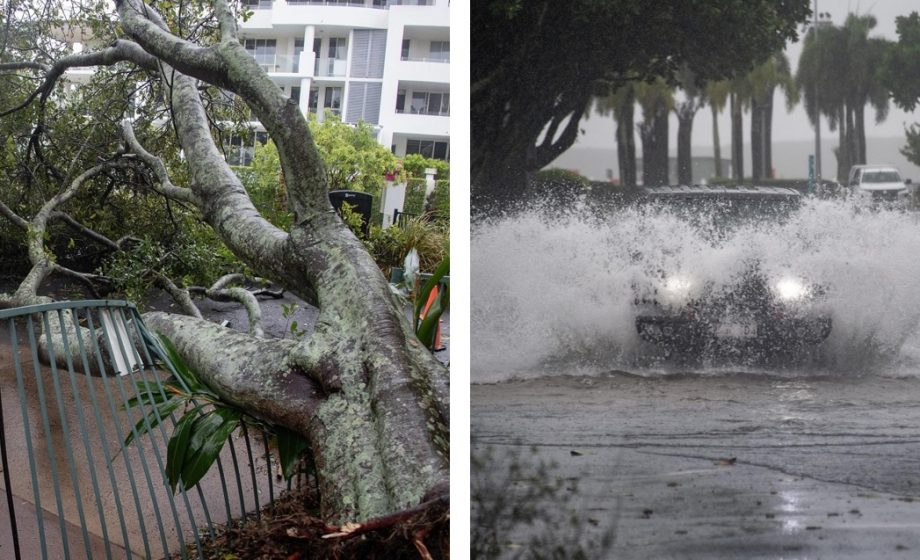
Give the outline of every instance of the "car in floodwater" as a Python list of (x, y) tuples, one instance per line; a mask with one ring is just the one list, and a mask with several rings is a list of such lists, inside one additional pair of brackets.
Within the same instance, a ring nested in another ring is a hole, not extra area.
[[(648, 285), (634, 285), (635, 325), (640, 338), (670, 354), (701, 356), (727, 349), (749, 349), (763, 356), (792, 353), (820, 344), (829, 336), (832, 326), (831, 318), (816, 304), (825, 296), (825, 288), (793, 274), (769, 275), (757, 259), (751, 258), (743, 264), (729, 282), (718, 285), (710, 281), (700, 285), (692, 270), (683, 270), (678, 273), (664, 270), (653, 271)], [(801, 206), (802, 195), (794, 189), (778, 187), (677, 186), (645, 188), (640, 205), (650, 205), (656, 211), (669, 211), (694, 223), (706, 217), (714, 245), (729, 231), (741, 225), (761, 222), (777, 223), (785, 220)]]
[(911, 180), (903, 178), (900, 172), (896, 167), (883, 165), (855, 165), (850, 169), (848, 181), (849, 194), (863, 198), (874, 203), (903, 203), (907, 201), (910, 195)]

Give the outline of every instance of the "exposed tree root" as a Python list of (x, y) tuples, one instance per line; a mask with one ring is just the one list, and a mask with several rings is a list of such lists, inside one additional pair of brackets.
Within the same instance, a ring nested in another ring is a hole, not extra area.
[(302, 489), (286, 494), (262, 510), (260, 517), (231, 524), (221, 530), (215, 539), (203, 543), (205, 559), (224, 559), (228, 558), (301, 560), (316, 558), (355, 559), (432, 560), (449, 558), (449, 523), (447, 498), (439, 498), (403, 512), (366, 522), (357, 529), (338, 537), (325, 538), (342, 528), (330, 526), (317, 517), (319, 504), (311, 489)]

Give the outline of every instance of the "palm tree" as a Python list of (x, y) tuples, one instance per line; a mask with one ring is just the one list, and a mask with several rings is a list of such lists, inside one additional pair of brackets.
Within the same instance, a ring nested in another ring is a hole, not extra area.
[(643, 165), (643, 184), (647, 186), (668, 184), (669, 180), (668, 142), (669, 128), (668, 124), (669, 114), (674, 105), (673, 91), (665, 81), (660, 78), (654, 81), (636, 84), (635, 89), (636, 99), (642, 109), (644, 122), (639, 123), (638, 128), (642, 143)]
[(708, 82), (705, 89), (705, 98), (711, 110), (713, 123), (713, 140), (715, 167), (715, 173), (716, 177), (724, 177), (722, 166), (720, 138), (718, 123), (718, 116), (725, 107), (727, 102), (731, 87), (731, 82), (727, 80)]
[(692, 127), (695, 116), (704, 103), (703, 91), (697, 86), (695, 74), (687, 67), (682, 67), (677, 74), (677, 79), (680, 84), (683, 94), (683, 100), (674, 107), (674, 112), (678, 119), (678, 158), (677, 167), (679, 184), (688, 185), (693, 183), (692, 172)]
[(743, 182), (744, 178), (743, 135), (743, 111), (751, 96), (749, 82), (747, 77), (739, 77), (732, 80), (729, 96), (731, 119), (731, 151), (733, 174), (733, 179), (739, 182)]
[(786, 94), (787, 104), (790, 108), (798, 102), (798, 93), (791, 74), (788, 58), (780, 51), (756, 68), (748, 75), (748, 83), (750, 87), (752, 176), (755, 182), (763, 177), (772, 177), (772, 127), (773, 99), (776, 88), (781, 88)]
[(634, 115), (635, 107), (635, 85), (630, 81), (623, 83), (608, 83), (602, 84), (602, 94), (595, 98), (594, 108), (600, 114), (604, 116), (612, 115), (617, 124), (616, 134), (619, 177), (621, 185), (635, 186), (637, 177)]
[[(881, 39), (869, 38), (868, 34), (876, 25), (875, 17), (850, 14), (843, 26), (822, 25), (807, 32), (795, 80), (804, 100), (806, 111), (814, 125), (817, 110), (827, 117), (831, 130), (838, 131), (838, 145), (835, 150), (837, 158), (837, 176), (839, 181), (845, 180), (852, 165), (866, 162), (866, 147), (864, 117), (865, 106), (869, 104), (876, 109), (876, 122), (882, 122), (887, 116), (888, 107), (887, 92), (880, 86), (879, 73), (887, 42)], [(814, 102), (817, 89), (819, 104)]]

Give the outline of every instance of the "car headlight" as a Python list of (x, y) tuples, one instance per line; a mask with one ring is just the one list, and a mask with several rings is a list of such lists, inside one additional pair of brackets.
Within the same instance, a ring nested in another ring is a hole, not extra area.
[(681, 306), (687, 304), (696, 291), (696, 284), (691, 278), (683, 276), (671, 276), (662, 279), (657, 290), (659, 299), (663, 304), (673, 306)]
[(784, 277), (775, 282), (773, 286), (776, 295), (782, 302), (794, 302), (803, 300), (810, 295), (811, 291), (810, 286), (800, 278), (790, 277)]

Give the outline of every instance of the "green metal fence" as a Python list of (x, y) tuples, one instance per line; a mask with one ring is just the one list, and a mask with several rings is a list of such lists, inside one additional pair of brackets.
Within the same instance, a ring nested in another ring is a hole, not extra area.
[(0, 505), (0, 558), (152, 558), (202, 556), (201, 539), (229, 520), (259, 513), (283, 488), (273, 475), (265, 437), (244, 432), (231, 437), (213, 469), (196, 487), (172, 493), (164, 476), (167, 443), (177, 418), (168, 418), (126, 447), (123, 443), (138, 422), (145, 422), (146, 408), (127, 406), (130, 399), (139, 396), (138, 381), (164, 380), (173, 374), (159, 341), (146, 328), (135, 307), (126, 302), (104, 300), (56, 303), (0, 311), (0, 452), (4, 508)]

